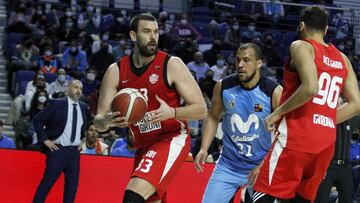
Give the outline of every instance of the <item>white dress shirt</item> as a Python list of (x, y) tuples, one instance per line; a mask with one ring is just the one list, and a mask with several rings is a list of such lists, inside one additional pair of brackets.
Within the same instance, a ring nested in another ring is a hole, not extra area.
[[(56, 144), (60, 144), (63, 146), (77, 146), (80, 144), (81, 134), (81, 127), (83, 123), (83, 119), (80, 106), (78, 102), (73, 101), (71, 98), (67, 97), (68, 105), (67, 121), (65, 127), (64, 131), (59, 138), (58, 137), (55, 141)], [(73, 108), (74, 108), (73, 104), (76, 103), (77, 115), (76, 135), (75, 139), (73, 143), (71, 141), (72, 126), (73, 114)]]

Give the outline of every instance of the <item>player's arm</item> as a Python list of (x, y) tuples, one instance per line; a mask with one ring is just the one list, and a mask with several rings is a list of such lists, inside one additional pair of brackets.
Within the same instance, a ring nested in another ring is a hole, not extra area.
[(208, 154), (207, 152), (210, 145), (217, 131), (217, 128), (224, 108), (221, 97), (221, 82), (218, 82), (215, 86), (213, 92), (213, 97), (210, 110), (206, 119), (204, 122), (203, 126), (202, 135), (201, 146), (200, 150), (195, 159), (195, 166), (198, 172), (202, 172), (204, 168), (200, 165), (206, 160)]
[(292, 96), (291, 96), (270, 115), (266, 119), (266, 125), (269, 130), (273, 130), (274, 125), (281, 117), (283, 115), (295, 109), (304, 104), (311, 99), (317, 94), (319, 87), (318, 82), (316, 65), (314, 59), (315, 55), (314, 50), (310, 43), (303, 41), (299, 40), (292, 43), (290, 47), (290, 51), (292, 62), (292, 66), (295, 67), (301, 81), (300, 85), (297, 89)]
[(360, 95), (357, 80), (350, 61), (349, 60), (344, 54), (342, 54), (348, 70), (348, 74), (343, 87), (342, 92), (346, 98), (347, 102), (340, 106), (337, 110), (337, 124), (338, 124), (351, 118), (356, 115), (360, 112)]
[(98, 131), (106, 131), (109, 127), (116, 126), (125, 126), (124, 117), (118, 117), (119, 112), (110, 113), (110, 106), (113, 99), (117, 92), (117, 88), (119, 80), (119, 69), (116, 63), (112, 63), (106, 71), (103, 78), (100, 91), (97, 110), (97, 114), (94, 119), (94, 123)]
[(272, 96), (272, 108), (273, 110), (277, 109), (280, 103), (281, 95), (282, 95), (282, 91), (283, 89), (281, 85), (278, 85), (274, 90)]

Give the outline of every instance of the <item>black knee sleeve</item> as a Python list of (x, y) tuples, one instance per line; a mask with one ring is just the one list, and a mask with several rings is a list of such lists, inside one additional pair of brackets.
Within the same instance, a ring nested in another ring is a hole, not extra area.
[(139, 194), (133, 191), (129, 190), (125, 190), (123, 201), (123, 203), (145, 203), (145, 199)]

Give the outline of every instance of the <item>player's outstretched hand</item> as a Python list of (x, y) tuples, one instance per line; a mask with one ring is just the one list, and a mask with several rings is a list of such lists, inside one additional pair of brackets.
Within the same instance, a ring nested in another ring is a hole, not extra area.
[(265, 118), (265, 123), (267, 130), (272, 131), (276, 130), (275, 129), (275, 124), (280, 120), (281, 116), (275, 111), (274, 112), (270, 114), (270, 115)]
[(195, 158), (194, 165), (195, 163), (195, 167), (198, 173), (199, 172), (203, 172), (203, 167), (204, 169), (203, 164), (204, 164), (206, 159), (208, 155), (207, 151), (205, 150), (200, 149), (200, 150)]
[(158, 109), (148, 112), (149, 117), (147, 118), (147, 122), (151, 124), (155, 123), (175, 117), (175, 109), (169, 106), (166, 102), (156, 95), (156, 98), (160, 105), (160, 106)]
[(125, 117), (121, 117), (120, 114), (120, 112), (116, 111), (118, 112), (112, 112), (108, 113), (104, 116), (103, 116), (99, 114), (95, 116), (94, 123), (98, 131), (105, 131), (109, 129), (111, 127), (116, 127), (114, 126), (121, 127), (126, 127), (128, 126), (128, 122), (127, 122)]
[(44, 143), (48, 148), (52, 151), (58, 150), (59, 148), (54, 142), (54, 141), (49, 140), (45, 140)]

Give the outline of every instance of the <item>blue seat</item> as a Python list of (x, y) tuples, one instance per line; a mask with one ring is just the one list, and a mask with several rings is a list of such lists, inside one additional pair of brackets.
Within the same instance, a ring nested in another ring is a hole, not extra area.
[(14, 53), (16, 46), (16, 45), (21, 43), (23, 39), (27, 34), (19, 33), (8, 33), (6, 47), (6, 51), (9, 57), (11, 57)]
[(198, 43), (201, 44), (212, 44), (213, 42), (213, 38), (211, 37), (202, 37), (199, 41)]
[(111, 147), (111, 151), (110, 149), (111, 152), (115, 149), (124, 145), (127, 145), (127, 141), (123, 138), (119, 138), (115, 140)]
[(19, 70), (21, 71), (17, 71), (15, 77), (15, 96), (16, 96), (20, 94), (25, 94), (26, 87), (28, 82), (32, 80), (35, 75), (35, 73), (34, 71), (24, 70)]
[(45, 73), (45, 78), (47, 83), (50, 83), (54, 82), (57, 78), (57, 74), (53, 73)]
[(204, 37), (211, 37), (211, 34), (209, 28), (208, 30), (208, 25), (205, 23), (194, 22), (193, 24), (192, 22), (192, 26)]

